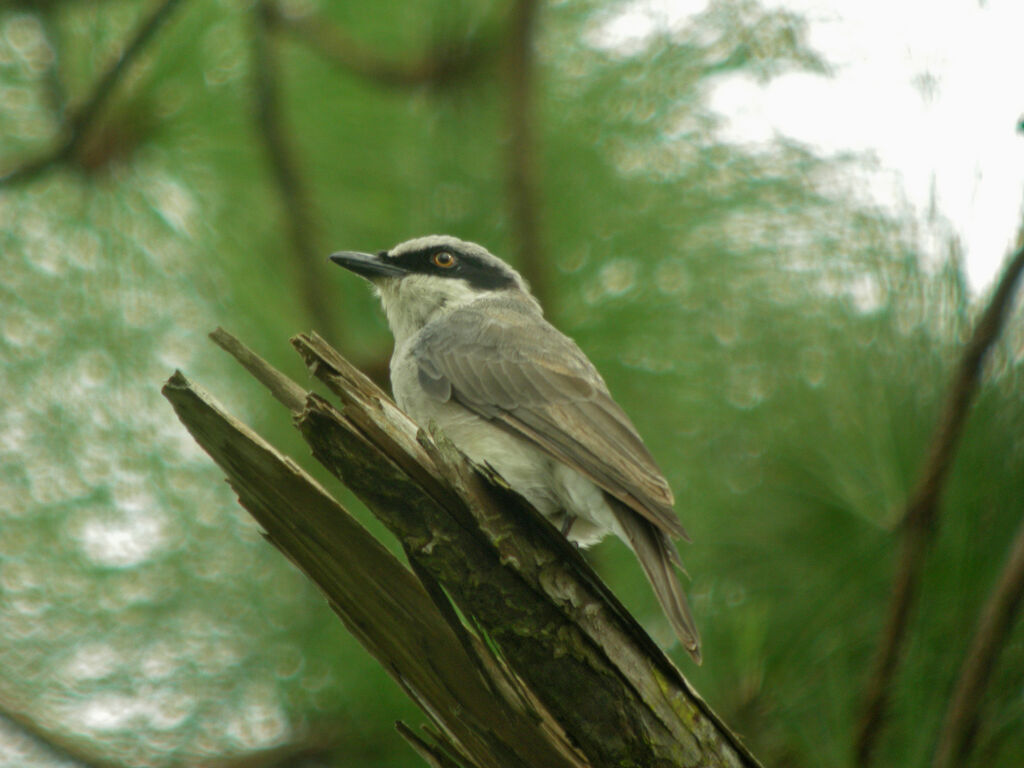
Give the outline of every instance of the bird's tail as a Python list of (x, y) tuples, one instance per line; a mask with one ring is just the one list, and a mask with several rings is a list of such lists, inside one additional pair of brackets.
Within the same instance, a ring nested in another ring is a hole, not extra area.
[(700, 638), (681, 585), (675, 572), (675, 566), (681, 566), (678, 554), (669, 536), (632, 510), (618, 504), (611, 504), (628, 543), (638, 559), (666, 616), (680, 641), (697, 664), (701, 664)]

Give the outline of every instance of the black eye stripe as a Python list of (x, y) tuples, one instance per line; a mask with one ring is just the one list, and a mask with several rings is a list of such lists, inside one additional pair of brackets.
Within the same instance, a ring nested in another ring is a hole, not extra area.
[[(474, 287), (483, 290), (496, 290), (516, 287), (515, 279), (509, 271), (501, 266), (480, 258), (472, 253), (464, 252), (450, 245), (439, 244), (432, 246), (388, 257), (393, 262), (405, 268), (411, 273), (428, 274), (451, 279), (462, 279)], [(438, 253), (449, 253), (455, 260), (454, 265), (443, 267), (436, 265), (432, 260)]]

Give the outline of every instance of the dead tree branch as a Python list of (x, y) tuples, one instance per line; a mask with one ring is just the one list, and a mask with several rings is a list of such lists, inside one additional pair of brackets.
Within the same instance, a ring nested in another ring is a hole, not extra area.
[(961, 357), (947, 398), (931, 442), (928, 455), (914, 491), (907, 502), (902, 519), (902, 551), (893, 584), (886, 625), (871, 673), (855, 743), (855, 763), (864, 767), (870, 763), (887, 708), (890, 689), (906, 634), (910, 613), (915, 603), (926, 554), (937, 527), (940, 499), (969, 410), (969, 406), (978, 387), (986, 355), (998, 337), (1011, 305), (1017, 282), (1024, 267), (1024, 248), (1020, 248), (1009, 262)]
[[(341, 398), (341, 411), (316, 394), (307, 394), (294, 421), (320, 462), (345, 482), (400, 539), (419, 581), (380, 546), (303, 472), (214, 404), (179, 373), (163, 388), (184, 423), (227, 474), (242, 503), (265, 528), (271, 541), (317, 583), (337, 613), (428, 715), (430, 741), (416, 734), (411, 743), (436, 766), (619, 766), (757, 766), (757, 762), (690, 687), (676, 668), (600, 581), (576, 549), (493, 473), (469, 466), (449, 442), (425, 435), (374, 385), (318, 337), (299, 336), (293, 342), (313, 373)], [(291, 403), (294, 386), (275, 387)], [(450, 598), (474, 629), (460, 624)], [(278, 380), (275, 373), (260, 375), (261, 380)]]
[[(471, 766), (575, 766), (575, 761), (560, 756), (538, 726), (508, 700), (493, 695), (486, 682), (474, 674), (464, 650), (415, 578), (311, 478), (251, 431), (219, 408), (207, 394), (177, 373), (162, 390), (197, 441), (224, 470), (241, 503), (263, 527), (269, 540), (320, 587), (332, 608), (358, 640), (379, 660), (404, 690), (425, 712)], [(507, 755), (505, 760), (482, 759), (493, 753)]]
[(549, 268), (542, 243), (540, 220), (539, 187), (536, 152), (535, 107), (535, 63), (534, 40), (538, 7), (537, 0), (517, 0), (513, 7), (508, 46), (508, 105), (507, 114), (509, 130), (508, 158), (508, 189), (513, 235), (517, 262), (541, 304), (549, 309), (555, 305), (549, 289)]
[(124, 73), (150, 41), (181, 0), (163, 0), (138, 26), (119, 57), (104, 73), (95, 84), (91, 93), (77, 108), (70, 110), (63, 126), (63, 138), (53, 149), (0, 176), (0, 186), (11, 186), (29, 181), (72, 157), (87, 135)]
[(325, 264), (323, 255), (315, 244), (315, 228), (312, 205), (305, 188), (291, 144), (286, 134), (278, 87), (279, 71), (274, 44), (269, 33), (273, 12), (271, 3), (263, 0), (256, 7), (253, 34), (253, 72), (255, 87), (257, 132), (264, 146), (272, 174), (284, 212), (293, 258), (295, 278), (310, 322), (324, 333), (333, 333), (337, 327), (332, 305), (325, 292), (322, 276)]
[(1005, 567), (981, 614), (977, 631), (965, 656), (960, 675), (946, 714), (933, 763), (933, 768), (948, 768), (965, 764), (975, 737), (984, 691), (1002, 649), (1008, 640), (1024, 595), (1024, 520), (1018, 530)]
[(433, 768), (462, 768), (457, 761), (453, 759), (437, 746), (430, 743), (416, 733), (403, 722), (397, 721), (396, 728), (400, 734), (425, 761)]

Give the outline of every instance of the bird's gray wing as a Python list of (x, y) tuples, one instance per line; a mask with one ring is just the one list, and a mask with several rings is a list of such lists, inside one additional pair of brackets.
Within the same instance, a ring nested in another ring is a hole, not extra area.
[(511, 302), (489, 301), (485, 309), (482, 301), (448, 315), (442, 324), (426, 326), (412, 350), (417, 365), (420, 384), (429, 395), (441, 401), (452, 400), (519, 435), (583, 474), (609, 494), (671, 536), (687, 536), (673, 509), (674, 498), (666, 481), (626, 414), (612, 399), (602, 378), (577, 345), (536, 314)]

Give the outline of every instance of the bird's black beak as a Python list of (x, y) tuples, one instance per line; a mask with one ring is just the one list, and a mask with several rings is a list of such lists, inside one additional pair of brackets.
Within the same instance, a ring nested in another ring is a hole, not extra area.
[(386, 260), (383, 255), (375, 255), (361, 252), (341, 251), (330, 255), (329, 260), (367, 279), (372, 280), (383, 277), (397, 277), (406, 274), (406, 270), (400, 266)]

